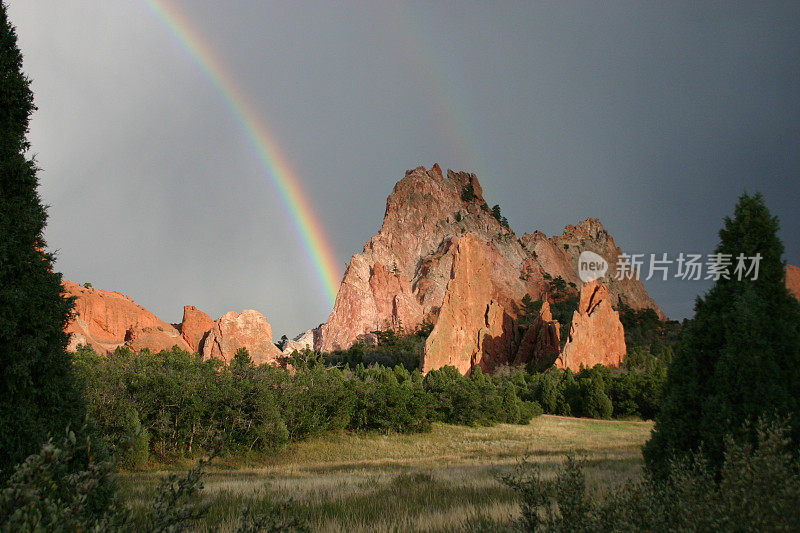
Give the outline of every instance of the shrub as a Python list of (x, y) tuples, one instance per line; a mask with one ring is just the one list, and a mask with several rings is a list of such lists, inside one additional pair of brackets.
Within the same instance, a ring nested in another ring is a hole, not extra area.
[(532, 531), (793, 531), (800, 523), (800, 474), (793, 459), (793, 446), (787, 424), (759, 422), (755, 428), (742, 429), (741, 433), (753, 432), (756, 436), (755, 444), (726, 436), (723, 463), (718, 475), (706, 456), (701, 452), (672, 462), (669, 475), (663, 482), (649, 476), (639, 482), (628, 482), (613, 490), (606, 499), (598, 499), (587, 491), (583, 464), (570, 456), (558, 471), (555, 480), (543, 479), (539, 465), (523, 462), (510, 474), (500, 478), (516, 492), (520, 499), (523, 514), (518, 524), (522, 530)]
[(461, 196), (462, 201), (469, 202), (473, 201), (476, 197), (473, 184), (470, 182), (464, 185), (462, 189)]

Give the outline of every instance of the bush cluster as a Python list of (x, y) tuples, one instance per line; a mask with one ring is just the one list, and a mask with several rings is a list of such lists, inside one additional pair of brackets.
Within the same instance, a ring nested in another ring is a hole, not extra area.
[[(136, 509), (126, 502), (118, 488), (117, 475), (111, 462), (97, 457), (95, 444), (87, 437), (78, 437), (75, 432), (68, 430), (60, 441), (49, 439), (40, 450), (15, 467), (14, 473), (0, 489), (0, 532), (79, 531), (102, 532), (176, 532), (196, 529), (199, 520), (208, 516), (213, 500), (203, 493), (205, 470), (220, 450), (218, 441), (208, 458), (201, 458), (196, 465), (184, 474), (172, 473), (161, 478), (149, 505)], [(291, 502), (282, 503), (280, 510), (275, 504), (256, 507), (245, 506), (239, 516), (237, 532), (271, 531), (308, 531), (308, 523), (291, 513)], [(77, 434), (86, 435), (90, 432), (84, 427)]]
[(613, 369), (600, 365), (574, 373), (570, 369), (562, 370), (553, 368), (546, 373), (530, 373), (517, 369), (498, 372), (493, 379), (497, 382), (508, 381), (514, 384), (520, 400), (538, 404), (544, 413), (565, 416), (608, 419), (637, 417), (652, 419), (659, 411), (661, 390), (666, 374), (666, 367), (657, 359), (651, 358), (647, 368), (628, 370)]
[(644, 480), (628, 482), (612, 489), (608, 497), (598, 499), (587, 487), (584, 462), (568, 457), (553, 479), (545, 478), (538, 464), (524, 462), (512, 473), (500, 478), (520, 496), (522, 517), (516, 525), (523, 531), (583, 532), (630, 531), (795, 531), (800, 523), (800, 476), (794, 459), (789, 427), (784, 422), (768, 423), (761, 421), (752, 429), (756, 436), (755, 444), (726, 437), (722, 468), (717, 471), (702, 452), (673, 461), (667, 478), (660, 481), (647, 474)]
[[(310, 351), (296, 352), (285, 360), (289, 369), (253, 363), (246, 350), (240, 350), (228, 366), (217, 360), (202, 361), (198, 355), (176, 349), (155, 354), (119, 349), (110, 356), (98, 356), (91, 348), (81, 347), (73, 359), (92, 421), (121, 467), (133, 469), (146, 463), (151, 456), (162, 458), (194, 455), (208, 449), (219, 434), (226, 450), (233, 453), (271, 453), (288, 443), (339, 431), (428, 432), (433, 422), (467, 425), (488, 425), (496, 423), (525, 424), (541, 413), (594, 418), (652, 417), (656, 414), (665, 371), (660, 360), (651, 356), (644, 367), (625, 371), (598, 366), (575, 373), (554, 369), (544, 373), (531, 373), (519, 368), (503, 368), (490, 377), (477, 368), (468, 376), (462, 376), (453, 366), (432, 371), (423, 377), (416, 365), (409, 369), (408, 361), (417, 358), (425, 337), (416, 334), (404, 336), (380, 333), (378, 346), (366, 347), (362, 345), (334, 354), (320, 355)], [(380, 362), (374, 362), (375, 354), (382, 354)]]
[(516, 382), (491, 378), (478, 370), (466, 378), (451, 366), (422, 376), (418, 369), (410, 371), (403, 366), (363, 365), (333, 367), (314, 352), (296, 353), (287, 360), (290, 370), (266, 365), (255, 366), (245, 350), (240, 350), (228, 367), (216, 360), (202, 361), (196, 355), (176, 349), (155, 354), (145, 351), (136, 355), (125, 348), (103, 358), (84, 346), (75, 354), (75, 365), (92, 419), (119, 464), (129, 469), (141, 466), (153, 455), (160, 458), (194, 455), (208, 449), (219, 435), (226, 450), (234, 453), (275, 451), (289, 442), (338, 431), (425, 432), (437, 421), (456, 424), (527, 423), (542, 410), (536, 402), (522, 397)]
[(367, 366), (376, 365), (391, 366), (400, 365), (412, 372), (419, 368), (426, 339), (432, 330), (433, 325), (425, 322), (417, 332), (409, 334), (397, 333), (391, 330), (372, 332), (377, 340), (377, 344), (369, 344), (363, 341), (356, 342), (353, 346), (345, 350), (336, 350), (332, 352), (322, 354), (325, 363), (331, 366), (347, 366), (354, 367), (360, 364)]

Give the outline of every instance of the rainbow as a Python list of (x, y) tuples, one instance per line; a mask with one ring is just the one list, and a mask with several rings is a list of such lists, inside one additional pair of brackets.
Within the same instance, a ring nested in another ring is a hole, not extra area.
[(264, 124), (258, 120), (258, 114), (219, 61), (193, 28), (190, 20), (181, 12), (165, 0), (143, 0), (150, 9), (197, 64), (219, 93), (243, 129), (262, 167), (277, 190), (282, 201), (304, 246), (309, 259), (313, 265), (331, 308), (334, 304), (339, 285), (340, 276), (335, 256), (322, 228), (314, 216), (313, 211), (302, 189), (297, 176), (280, 150), (274, 137)]

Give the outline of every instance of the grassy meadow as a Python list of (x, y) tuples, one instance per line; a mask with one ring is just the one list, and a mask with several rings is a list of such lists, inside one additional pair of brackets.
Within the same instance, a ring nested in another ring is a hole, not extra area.
[[(457, 531), (469, 529), (500, 529), (518, 516), (519, 509), (512, 491), (497, 481), (497, 474), (510, 471), (523, 457), (541, 463), (546, 473), (562, 461), (567, 452), (587, 459), (587, 483), (600, 497), (607, 488), (641, 474), (641, 446), (649, 436), (653, 423), (637, 421), (607, 421), (544, 416), (524, 426), (503, 424), (490, 427), (471, 427), (435, 424), (431, 433), (402, 435), (358, 434), (330, 435), (297, 443), (275, 456), (219, 459), (211, 466), (205, 479), (205, 496), (211, 504), (211, 510), (199, 527), (200, 531), (235, 531), (244, 506), (260, 509), (271, 504), (279, 505), (291, 499), (290, 511), (306, 519), (313, 531)], [(164, 469), (123, 473), (124, 492), (134, 506), (147, 505)]]

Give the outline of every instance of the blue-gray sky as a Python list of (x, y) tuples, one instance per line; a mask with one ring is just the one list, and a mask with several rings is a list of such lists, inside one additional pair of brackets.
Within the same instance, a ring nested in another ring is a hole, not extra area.
[[(588, 216), (598, 216), (625, 251), (647, 253), (710, 252), (717, 243), (717, 232), (743, 190), (763, 192), (773, 213), (780, 217), (788, 262), (800, 265), (800, 3), (600, 2), (416, 2), (397, 4), (366, 2), (193, 1), (175, 2), (238, 83), (296, 171), (342, 266), (379, 229), (389, 191), (409, 167), (434, 164), (477, 172), (489, 204), (499, 203), (517, 234), (538, 229), (552, 235)], [(42, 197), (51, 207), (46, 236), (50, 247), (59, 250), (57, 267), (68, 279), (126, 293), (167, 321), (179, 321), (183, 304), (196, 305), (215, 318), (227, 311), (254, 308), (267, 315), (276, 334), (292, 335), (326, 320), (330, 308), (284, 208), (249, 147), (246, 136), (207, 77), (141, 0), (11, 0), (9, 7), (39, 108), (33, 119), (30, 138), (39, 163)], [(646, 288), (671, 318), (691, 316), (694, 298), (708, 282), (646, 281)]]

